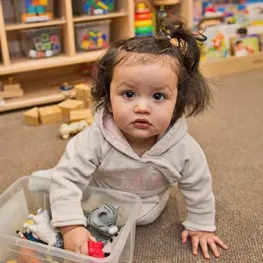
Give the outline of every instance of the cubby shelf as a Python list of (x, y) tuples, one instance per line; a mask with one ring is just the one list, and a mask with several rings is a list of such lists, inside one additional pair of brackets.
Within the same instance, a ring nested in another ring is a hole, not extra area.
[[(27, 74), (31, 77), (31, 71), (41, 71), (40, 75), (38, 74), (36, 78), (41, 78), (43, 72), (47, 69), (53, 72), (53, 68), (61, 68), (62, 73), (64, 66), (74, 67), (82, 63), (93, 62), (105, 52), (105, 49), (79, 53), (76, 49), (74, 27), (76, 23), (100, 20), (108, 19), (112, 19), (111, 28), (111, 41), (134, 36), (134, 0), (117, 0), (117, 11), (106, 15), (101, 15), (91, 16), (85, 15), (77, 17), (72, 15), (72, 0), (60, 0), (60, 8), (61, 18), (52, 21), (28, 24), (5, 24), (4, 21), (1, 0), (0, 4), (0, 32), (0, 39), (2, 54), (2, 62), (0, 65), (0, 76), (6, 76), (12, 74)], [(20, 59), (10, 59), (7, 35), (14, 31), (51, 26), (59, 26), (63, 27), (64, 50), (64, 54), (55, 57), (36, 60), (31, 60), (26, 58)], [(201, 63), (201, 69), (206, 77), (216, 77), (238, 72), (242, 72), (259, 68), (263, 68), (263, 51), (256, 54), (244, 57), (231, 57), (213, 62)], [(63, 100), (65, 96), (59, 92), (58, 88), (51, 88), (44, 85), (40, 87), (38, 86), (24, 86), (25, 96), (14, 99), (8, 99), (4, 105), (0, 106), (0, 112), (27, 107), (56, 102)], [(187, 20), (190, 27), (192, 26), (193, 16), (193, 0), (151, 0), (151, 2), (157, 5), (174, 5), (178, 8), (179, 16), (183, 17)]]
[(80, 63), (91, 62), (95, 61), (95, 60), (105, 52), (105, 50), (96, 50), (98, 51), (94, 51), (77, 53), (73, 56), (61, 55), (55, 57), (36, 60), (30, 60), (26, 58), (13, 60), (11, 64), (7, 66), (1, 65), (0, 68), (0, 75), (14, 74), (15, 73), (31, 71), (56, 67), (63, 66), (71, 65)]
[(31, 107), (50, 103), (54, 103), (59, 102), (65, 100), (65, 95), (60, 92), (59, 92), (57, 88), (40, 88), (38, 87), (36, 91), (36, 88), (30, 89), (26, 89), (24, 90), (24, 94), (22, 97), (9, 99), (5, 104), (0, 106), (0, 112), (3, 112), (21, 108)]
[(74, 17), (73, 20), (75, 22), (79, 22), (92, 21), (105, 19), (109, 19), (123, 17), (128, 16), (128, 13), (123, 11), (121, 12), (114, 12), (109, 14), (103, 15), (90, 16), (86, 15), (87, 16)]
[[(134, 34), (134, 4), (133, 0), (118, 0), (116, 3), (116, 11), (105, 15), (97, 15), (91, 16), (85, 15), (78, 17), (73, 17), (72, 6), (72, 0), (60, 0), (60, 12), (62, 18), (52, 20), (52, 21), (24, 24), (5, 24), (3, 10), (1, 0), (0, 3), (0, 24), (5, 26), (0, 27), (0, 39), (2, 54), (2, 58), (3, 62), (0, 66), (0, 76), (5, 75), (42, 69), (50, 68), (79, 63), (95, 61), (104, 51), (102, 50), (86, 52), (87, 53), (78, 53), (76, 49), (74, 29), (74, 24), (79, 22), (92, 21), (107, 19), (112, 19), (112, 28), (113, 28), (111, 37), (112, 41), (127, 37), (132, 37)], [(64, 54), (56, 57), (33, 60), (25, 58), (17, 60), (12, 58), (10, 59), (7, 33), (11, 31), (17, 31), (27, 29), (57, 26), (59, 25), (63, 27)]]
[[(154, 5), (173, 5), (178, 4), (182, 1), (180, 0), (155, 0), (153, 1)], [(189, 1), (187, 0), (181, 0), (184, 1)]]
[(24, 24), (8, 24), (5, 26), (5, 30), (7, 31), (11, 31), (27, 29), (36, 28), (52, 26), (60, 25), (64, 25), (66, 22), (66, 20), (64, 19), (58, 19), (54, 20), (45, 22), (34, 23)]

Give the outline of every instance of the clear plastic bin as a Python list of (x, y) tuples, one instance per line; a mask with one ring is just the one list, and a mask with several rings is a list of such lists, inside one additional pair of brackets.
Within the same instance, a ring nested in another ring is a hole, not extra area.
[(22, 44), (23, 50), (26, 56), (32, 59), (36, 59), (50, 57), (60, 54), (62, 51), (62, 31), (61, 27), (58, 26), (56, 27), (43, 28), (39, 29), (25, 30), (21, 31), (22, 39)]
[[(0, 262), (6, 262), (10, 260), (14, 260), (19, 263), (42, 263), (49, 262), (58, 263), (62, 262), (103, 263), (131, 263), (133, 259), (135, 236), (135, 222), (141, 206), (141, 200), (137, 195), (116, 191), (92, 187), (88, 187), (84, 192), (83, 196), (82, 205), (84, 212), (89, 211), (93, 209), (98, 205), (105, 203), (119, 205), (117, 225), (121, 227), (118, 236), (114, 238), (111, 244), (111, 255), (102, 259), (70, 252), (65, 250), (46, 246), (46, 245), (22, 239), (16, 236), (16, 230), (23, 231), (23, 225), (30, 213), (36, 213), (38, 208), (50, 209), (48, 192), (50, 180), (32, 176), (27, 176), (19, 179), (4, 192), (0, 197)], [(27, 261), (25, 262), (25, 255), (27, 256)], [(23, 256), (23, 260), (21, 262), (21, 256)]]
[(77, 50), (80, 51), (87, 51), (97, 49), (107, 48), (109, 46), (110, 38), (110, 26), (111, 20), (104, 20), (100, 21), (97, 21), (82, 23), (75, 24), (75, 33)]
[(54, 0), (3, 0), (4, 20), (8, 23), (17, 23), (21, 22), (26, 23), (31, 23), (47, 21), (52, 20), (54, 15)]
[(116, 0), (101, 0), (97, 1), (89, 0), (72, 0), (73, 15), (77, 15), (77, 16), (85, 14), (92, 15), (99, 15), (108, 14), (109, 12), (113, 12), (115, 9), (115, 4)]

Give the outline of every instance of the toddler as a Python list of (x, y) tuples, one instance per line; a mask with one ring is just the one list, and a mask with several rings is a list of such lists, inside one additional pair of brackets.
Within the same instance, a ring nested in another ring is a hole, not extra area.
[(178, 185), (185, 199), (187, 215), (183, 223), (182, 243), (186, 243), (189, 237), (192, 243), (192, 253), (197, 254), (199, 245), (205, 258), (209, 258), (208, 249), (211, 249), (215, 257), (219, 256), (217, 245), (227, 250), (227, 245), (215, 234), (215, 205), (210, 172), (205, 156), (199, 145), (187, 132), (187, 124), (184, 116), (192, 116), (201, 112), (208, 106), (211, 99), (211, 94), (207, 83), (199, 70), (200, 55), (199, 44), (206, 39), (202, 34), (193, 33), (184, 26), (182, 22), (172, 21), (166, 18), (162, 18), (159, 22), (163, 35), (156, 37), (135, 37), (115, 42), (98, 62), (94, 74), (94, 85), (92, 89), (92, 95), (96, 105), (96, 112), (93, 124), (71, 139), (62, 158), (53, 170), (51, 177), (52, 182), (50, 192), (50, 197), (52, 216), (52, 226), (60, 230), (64, 239), (65, 249), (80, 253), (87, 254), (87, 239), (94, 239), (86, 229), (86, 221), (81, 206), (82, 193), (91, 181), (95, 186), (134, 193), (139, 195), (142, 199), (143, 205), (136, 224), (150, 224), (158, 217), (165, 207), (169, 197), (169, 190), (171, 186)]

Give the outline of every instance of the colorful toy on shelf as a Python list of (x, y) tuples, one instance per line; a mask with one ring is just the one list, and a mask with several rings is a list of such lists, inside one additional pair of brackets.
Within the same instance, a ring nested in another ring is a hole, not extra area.
[(151, 6), (149, 2), (150, 1), (137, 1), (135, 5), (135, 30), (136, 36), (153, 36), (154, 34), (153, 15), (153, 11), (151, 11)]
[(80, 51), (87, 51), (97, 49), (101, 49), (106, 48), (109, 46), (110, 40), (110, 25), (112, 20), (111, 19), (107, 19), (105, 20), (101, 20), (89, 22), (80, 23), (76, 23), (75, 26), (75, 31), (77, 50)]
[(91, 15), (101, 15), (106, 14), (114, 10), (114, 4), (115, 0), (84, 0), (83, 3), (83, 9), (84, 13)]
[(39, 34), (36, 33), (33, 37), (32, 41), (33, 46), (34, 47), (29, 50), (28, 55), (31, 58), (38, 58), (51, 57), (61, 52), (61, 49), (60, 36), (54, 32), (47, 30), (42, 32), (39, 32)]
[(26, 13), (22, 14), (21, 17), (22, 22), (29, 23), (35, 22), (48, 21), (52, 19), (53, 19), (53, 14), (52, 12), (48, 12), (48, 1), (50, 0), (27, 0), (25, 1), (26, 9)]
[(103, 31), (97, 30), (88, 30), (86, 35), (82, 36), (81, 49), (86, 51), (87, 50), (92, 49), (103, 48), (107, 48), (108, 46), (107, 35), (102, 32)]

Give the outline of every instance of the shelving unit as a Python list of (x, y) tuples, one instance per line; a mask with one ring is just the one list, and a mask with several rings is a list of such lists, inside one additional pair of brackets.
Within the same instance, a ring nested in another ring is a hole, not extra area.
[[(202, 63), (201, 67), (203, 72), (206, 77), (217, 77), (226, 75), (234, 73), (247, 71), (256, 69), (261, 68), (263, 69), (263, 51), (260, 52), (253, 55), (242, 57), (231, 57), (212, 62)], [(194, 9), (193, 0), (182, 0), (180, 3), (180, 16), (186, 18), (189, 27), (193, 27), (193, 7)]]
[[(98, 50), (86, 52), (77, 52), (75, 42), (74, 23), (102, 20), (107, 19), (112, 19), (111, 28), (111, 40), (113, 41), (127, 37), (132, 37), (134, 34), (134, 4), (133, 0), (116, 0), (116, 11), (105, 15), (98, 15), (94, 16), (86, 15), (74, 17), (72, 10), (72, 0), (59, 0), (58, 2), (60, 17), (51, 21), (34, 23), (5, 24), (3, 10), (3, 2), (0, 0), (0, 28), (0, 39), (2, 55), (2, 64), (0, 64), (0, 76), (7, 76), (13, 74), (18, 74), (24, 72), (28, 72), (28, 76), (34, 71), (38, 71), (48, 69), (51, 71), (56, 67), (62, 67), (84, 63), (93, 62), (105, 52), (105, 50)], [(26, 58), (12, 58), (9, 53), (8, 38), (8, 34), (14, 31), (18, 31), (28, 29), (42, 28), (51, 26), (61, 26), (63, 30), (63, 39), (64, 53), (60, 55), (49, 58), (38, 59), (34, 60)], [(20, 108), (26, 107), (59, 101), (65, 99), (64, 95), (60, 93), (57, 89), (48, 87), (40, 86), (34, 88), (31, 84), (24, 84), (29, 86), (23, 86), (24, 92), (24, 96), (19, 98), (5, 100), (5, 105), (0, 106), (0, 112)]]
[[(64, 68), (68, 68), (68, 72), (71, 73), (70, 66), (73, 70), (83, 63), (93, 62), (105, 52), (105, 50), (98, 50), (87, 52), (77, 52), (75, 41), (74, 25), (78, 23), (110, 19), (112, 20), (111, 27), (111, 41), (134, 36), (134, 0), (117, 0), (116, 11), (105, 15), (100, 15), (92, 16), (86, 15), (74, 17), (72, 13), (72, 0), (60, 0), (56, 1), (59, 7), (59, 16), (52, 21), (26, 24), (5, 24), (4, 20), (2, 0), (0, 0), (0, 40), (2, 55), (2, 63), (0, 63), (0, 77), (5, 78), (9, 75), (13, 74), (18, 75), (23, 74), (23, 78), (31, 78), (31, 82), (23, 82), (24, 96), (19, 98), (6, 100), (6, 104), (0, 107), (0, 112), (27, 107), (60, 101), (66, 97), (59, 92), (57, 88), (45, 86), (40, 83), (34, 86), (37, 80), (49, 78), (47, 72), (53, 72), (59, 69), (63, 76), (67, 77), (70, 75), (64, 72)], [(12, 34), (21, 30), (29, 29), (50, 27), (51, 26), (61, 26), (63, 30), (63, 39), (64, 53), (58, 56), (34, 60), (25, 58), (12, 58), (9, 53), (8, 38), (9, 34)], [(263, 67), (263, 51), (254, 55), (243, 57), (232, 57), (212, 62), (202, 63), (201, 67), (202, 71), (206, 77), (217, 77), (237, 72), (241, 72), (255, 69)], [(178, 16), (188, 22), (188, 26), (192, 28), (193, 14), (193, 0), (150, 0), (158, 9), (158, 5), (175, 5)], [(61, 73), (59, 80), (62, 82)]]

